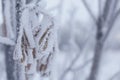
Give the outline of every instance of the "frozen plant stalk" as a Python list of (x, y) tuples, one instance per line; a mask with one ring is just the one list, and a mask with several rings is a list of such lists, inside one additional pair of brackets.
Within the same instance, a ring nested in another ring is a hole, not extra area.
[[(32, 3), (27, 4), (23, 2), (21, 3), (23, 3), (20, 8), (18, 12), (19, 12), (20, 16), (19, 20), (18, 18), (19, 24), (19, 30), (18, 34), (17, 43), (16, 43), (13, 57), (15, 61), (17, 60), (22, 67), (21, 70), (22, 70), (20, 74), (24, 75), (26, 75), (21, 77), (26, 77), (23, 79), (28, 80), (32, 80), (33, 77), (36, 72), (40, 73), (41, 79), (45, 77), (45, 76), (48, 77), (50, 76), (50, 71), (51, 59), (55, 51), (55, 38), (56, 30), (55, 32), (54, 22), (53, 18), (44, 11), (43, 6), (41, 6), (41, 0), (38, 2), (37, 0), (37, 3), (33, 1), (32, 2)], [(41, 21), (39, 20), (39, 16), (44, 16), (41, 19)], [(21, 80), (20, 78), (19, 80)]]

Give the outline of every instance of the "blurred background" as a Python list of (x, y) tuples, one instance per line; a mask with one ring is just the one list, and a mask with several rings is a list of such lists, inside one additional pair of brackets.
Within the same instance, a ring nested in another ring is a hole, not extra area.
[[(113, 18), (114, 25), (110, 25), (112, 28), (109, 29), (109, 27), (110, 22), (106, 20), (107, 21), (103, 20), (103, 23), (107, 25), (102, 25), (101, 29), (98, 29), (100, 24), (99, 23), (99, 18), (101, 18), (102, 13), (104, 13), (106, 2), (104, 1), (111, 1), (111, 6), (116, 0), (46, 0), (45, 9), (55, 20), (55, 24), (57, 28), (57, 35), (58, 49), (57, 53), (56, 53), (53, 61), (52, 70), (53, 75), (52, 76), (52, 80), (87, 80), (92, 74), (93, 66), (96, 62), (97, 68), (97, 69), (95, 67), (95, 73), (96, 71), (97, 70), (97, 79), (95, 80), (120, 80), (120, 16), (118, 15), (115, 21)], [(4, 55), (2, 47), (0, 47), (0, 80), (6, 80), (5, 61)], [(106, 16), (111, 19), (113, 19), (109, 15), (109, 13), (114, 12), (120, 11), (120, 2), (119, 0), (115, 9), (117, 11), (112, 11), (112, 9), (105, 9), (110, 11), (106, 12), (107, 15), (104, 15), (103, 19)], [(100, 36), (99, 34), (99, 30), (100, 30), (102, 34), (101, 36), (104, 37), (107, 33), (108, 29), (109, 31), (109, 34), (105, 40), (102, 41)], [(2, 23), (2, 11), (1, 0), (0, 1), (0, 26)], [(99, 46), (99, 41), (104, 46), (101, 46), (102, 48), (96, 46)], [(95, 54), (98, 54), (97, 59), (95, 59)], [(0, 33), (1, 31), (3, 29), (0, 29)]]

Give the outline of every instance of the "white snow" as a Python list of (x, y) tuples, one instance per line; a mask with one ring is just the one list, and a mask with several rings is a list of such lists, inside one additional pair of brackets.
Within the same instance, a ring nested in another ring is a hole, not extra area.
[(4, 37), (1, 37), (0, 35), (0, 44), (11, 45), (11, 46), (15, 45), (15, 42), (12, 40), (8, 38)]

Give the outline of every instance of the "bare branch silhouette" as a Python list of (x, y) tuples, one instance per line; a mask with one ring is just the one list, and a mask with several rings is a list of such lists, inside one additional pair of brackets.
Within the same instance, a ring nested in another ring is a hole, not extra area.
[[(101, 58), (102, 52), (104, 44), (104, 43), (107, 39), (109, 35), (111, 30), (112, 30), (114, 24), (119, 14), (119, 10), (117, 13), (115, 13), (118, 2), (118, 0), (115, 1), (111, 0), (106, 0), (104, 8), (102, 13), (99, 13), (98, 19), (96, 20), (94, 18), (94, 15), (93, 16), (92, 12), (89, 7), (85, 1), (86, 0), (82, 0), (85, 6), (88, 11), (88, 12), (94, 20), (95, 21), (96, 21), (96, 28), (97, 26), (96, 39), (95, 50), (93, 58), (93, 64), (91, 68), (90, 76), (89, 76), (88, 80), (96, 80), (97, 78), (98, 71), (100, 64), (99, 65)], [(102, 31), (104, 27), (107, 27), (107, 31), (104, 33), (102, 32), (104, 31)], [(99, 3), (99, 12), (101, 12), (101, 3)]]
[[(71, 69), (72, 71), (72, 68), (75, 64), (77, 60), (78, 60), (81, 55), (79, 52), (72, 61), (69, 66), (62, 74), (63, 75), (61, 75), (59, 80), (63, 80), (64, 78)], [(90, 36), (85, 40), (85, 41), (84, 45), (80, 48), (81, 52), (80, 50), (81, 54), (83, 50), (84, 52), (84, 49), (88, 41)], [(84, 63), (82, 67), (81, 65), (81, 68), (86, 66), (86, 64), (90, 61), (86, 62), (85, 61), (85, 65)], [(79, 47), (79, 44), (78, 45)]]
[(93, 57), (92, 59), (90, 59), (84, 62), (85, 63), (74, 69), (70, 69), (73, 71), (78, 71), (79, 69), (79, 71), (83, 69), (84, 68), (93, 61)]
[(109, 35), (111, 30), (113, 27), (115, 22), (119, 16), (120, 14), (120, 8), (113, 16), (112, 18), (111, 16), (110, 22), (108, 24), (109, 27), (104, 37), (103, 38), (102, 42), (105, 42)]
[(120, 76), (120, 71), (119, 71), (113, 75), (109, 80), (113, 80), (117, 77)]
[(87, 0), (82, 0), (83, 4), (92, 18), (95, 23), (96, 23), (97, 20), (96, 19), (92, 11), (86, 1)]

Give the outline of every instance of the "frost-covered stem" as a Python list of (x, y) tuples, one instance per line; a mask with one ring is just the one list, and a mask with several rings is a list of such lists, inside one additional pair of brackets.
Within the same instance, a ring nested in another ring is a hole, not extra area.
[[(49, 64), (51, 56), (52, 52), (53, 54), (54, 34), (54, 24), (52, 18), (43, 11), (41, 9), (41, 2), (39, 6), (39, 4), (35, 3), (35, 0), (27, 4), (25, 4), (25, 0), (16, 0), (16, 30), (17, 28), (16, 43), (14, 53), (14, 57), (13, 57), (15, 61), (15, 77), (16, 75), (15, 79), (18, 80), (32, 80), (32, 78), (37, 69), (37, 67), (39, 68), (38, 71), (40, 73), (41, 77), (42, 80), (43, 78), (43, 76), (48, 76), (49, 74)], [(39, 20), (38, 16), (43, 14), (44, 17), (40, 23)], [(40, 62), (37, 62), (38, 61)]]
[[(10, 43), (9, 40), (7, 38), (3, 38), (2, 37), (3, 41), (1, 40), (3, 44), (5, 41), (5, 44), (10, 44), (3, 47), (5, 47), (5, 59), (6, 65), (7, 79), (10, 80), (15, 80), (14, 77), (13, 73), (14, 75), (14, 60), (12, 59), (13, 55), (12, 56), (13, 51), (13, 47), (8, 45), (11, 45), (11, 41)], [(2, 0), (2, 5), (3, 19), (3, 27), (2, 25), (3, 29), (3, 36), (6, 37), (13, 38), (9, 35), (7, 34), (10, 34), (8, 30), (8, 27), (12, 27), (9, 25), (11, 25), (10, 18), (10, 14), (9, 10), (11, 10), (7, 7), (9, 6), (9, 7), (11, 6), (7, 4), (10, 4), (10, 1), (8, 0)], [(9, 18), (8, 16), (9, 14)]]
[(3, 44), (13, 46), (15, 44), (14, 41), (8, 38), (4, 37), (0, 37), (0, 44)]
[[(22, 10), (21, 10), (23, 5), (23, 1), (22, 3), (23, 0), (16, 0), (15, 6), (16, 20), (16, 45), (19, 38), (19, 35), (21, 35), (20, 30), (21, 32), (21, 20), (22, 14)], [(15, 70), (16, 68), (15, 73), (15, 80), (26, 80), (25, 76), (25, 72), (24, 68), (25, 68), (22, 64), (20, 60), (16, 60), (14, 61), (15, 63)]]
[(15, 10), (16, 12), (15, 8), (16, 4), (15, 6), (16, 2), (14, 0), (10, 0), (10, 8), (11, 18), (10, 16), (12, 29), (13, 30), (14, 38), (11, 38), (15, 41), (17, 37), (15, 36), (17, 36), (16, 33), (17, 33), (16, 28), (16, 14)]
[(7, 37), (12, 38), (13, 40), (14, 36), (12, 29), (11, 18), (11, 11), (10, 13), (11, 9), (10, 10), (11, 7), (10, 0), (8, 1), (9, 0), (4, 0), (3, 3), (3, 7), (6, 7), (4, 9), (4, 13), (5, 17), (4, 15), (4, 20), (6, 24), (7, 28), (6, 26), (6, 30), (7, 32), (6, 33)]

